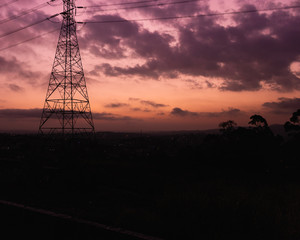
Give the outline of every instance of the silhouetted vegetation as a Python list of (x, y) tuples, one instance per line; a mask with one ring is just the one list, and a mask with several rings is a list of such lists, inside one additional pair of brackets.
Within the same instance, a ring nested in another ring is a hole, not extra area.
[(220, 129), (221, 127), (220, 131), (223, 132), (230, 132), (234, 130), (235, 126), (237, 126), (237, 125), (233, 120), (229, 120), (225, 122), (221, 122), (219, 125)]
[(267, 122), (261, 115), (255, 115), (257, 114), (253, 115), (250, 117), (251, 121), (250, 120), (248, 124), (258, 127), (266, 128), (268, 127), (268, 123)]
[(291, 119), (290, 117), (290, 121), (287, 121), (284, 125), (284, 127), (287, 132), (298, 133), (300, 132), (300, 124), (299, 126), (300, 122), (299, 118), (300, 116), (300, 109), (297, 110), (297, 111), (293, 113)]
[[(286, 139), (273, 133), (266, 120), (261, 115), (252, 115), (248, 127), (240, 127), (232, 120), (220, 124), (220, 133), (210, 134), (202, 132), (181, 132), (154, 134), (120, 133), (99, 133), (93, 138), (48, 138), (32, 135), (0, 135), (0, 176), (1, 198), (61, 212), (115, 226), (125, 228), (168, 239), (255, 239), (299, 239), (300, 235), (300, 184), (300, 161), (298, 150), (299, 138), (293, 136)], [(290, 118), (291, 124), (299, 124), (298, 114), (292, 114), (298, 117)], [(1, 217), (9, 216), (9, 212)], [(12, 228), (17, 226), (8, 225)]]

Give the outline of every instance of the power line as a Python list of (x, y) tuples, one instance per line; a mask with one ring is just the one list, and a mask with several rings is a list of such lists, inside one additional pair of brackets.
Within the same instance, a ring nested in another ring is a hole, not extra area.
[(0, 34), (0, 38), (2, 38), (8, 36), (12, 34), (28, 28), (41, 23), (51, 19), (52, 18), (56, 17), (57, 16), (61, 14), (56, 14), (54, 15), (53, 15), (49, 17), (38, 21), (33, 23), (17, 29), (10, 32), (5, 33), (1, 35)]
[(12, 1), (5, 3), (2, 5), (0, 7), (1, 8), (6, 6), (11, 5), (11, 4), (16, 2), (20, 0), (12, 0)]
[(46, 35), (54, 32), (60, 30), (60, 28), (56, 28), (56, 29), (50, 31), (36, 36), (31, 38), (15, 44), (10, 45), (4, 48), (2, 48), (1, 47), (0, 52), (6, 50), (17, 46), (33, 40), (40, 38)]
[(141, 1), (129, 2), (119, 3), (109, 4), (95, 5), (85, 6), (89, 8), (90, 7), (95, 7), (95, 8), (99, 7), (114, 6), (128, 5), (133, 4), (145, 3), (156, 2), (160, 0), (146, 0), (148, 1), (144, 0), (146, 1)]
[[(160, 3), (149, 5), (132, 6), (128, 7), (121, 8), (109, 9), (103, 9), (87, 11), (85, 12), (100, 12), (113, 11), (118, 10), (135, 9), (142, 8), (153, 7), (162, 6), (171, 5), (187, 3), (203, 1), (204, 0), (184, 0), (186, 1), (172, 2), (164, 3)], [(88, 7), (83, 7), (86, 8)]]
[(238, 11), (226, 12), (217, 13), (201, 14), (194, 15), (178, 16), (172, 16), (162, 17), (152, 18), (136, 19), (132, 19), (128, 20), (126, 19), (110, 20), (98, 21), (94, 21), (76, 22), (80, 24), (91, 23), (117, 23), (136, 22), (148, 21), (157, 20), (167, 20), (182, 19), (189, 18), (206, 17), (221, 16), (228, 15), (243, 14), (259, 12), (263, 12), (281, 10), (299, 9), (300, 5), (296, 6), (290, 6), (280, 7), (265, 9), (258, 9)]
[[(95, 23), (122, 23), (136, 21), (140, 21), (161, 20), (168, 20), (186, 18), (190, 18), (199, 17), (228, 15), (237, 14), (244, 14), (249, 13), (262, 12), (280, 10), (299, 9), (300, 7), (300, 6), (284, 6), (286, 7), (281, 7), (265, 9), (237, 11), (230, 12), (214, 13), (208, 14), (204, 14), (185, 16), (176, 16), (168, 17), (141, 19), (137, 19), (127, 20), (123, 19), (119, 20), (104, 21), (82, 22), (77, 22), (78, 24)], [(60, 29), (58, 28), (53, 30), (23, 41), (6, 47), (1, 49), (0, 50), (1, 51), (14, 47), (33, 40), (56, 31)], [(55, 17), (59, 15), (58, 13), (48, 18), (39, 21), (32, 24), (16, 30), (3, 35), (0, 35), (0, 39), (6, 36), (38, 24)], [(62, 14), (65, 12), (61, 12), (63, 13), (59, 13)]]
[(13, 15), (5, 19), (0, 20), (0, 24), (2, 24), (18, 18), (26, 15), (30, 13), (36, 12), (36, 11), (49, 5), (51, 6), (50, 3), (55, 1), (56, 0), (53, 0), (46, 2), (29, 9), (23, 11), (16, 15)]

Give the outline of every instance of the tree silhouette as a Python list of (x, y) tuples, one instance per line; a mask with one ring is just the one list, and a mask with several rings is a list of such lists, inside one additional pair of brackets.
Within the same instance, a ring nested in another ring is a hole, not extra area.
[(300, 118), (299, 120), (300, 114), (300, 109), (297, 110), (297, 111), (293, 113), (291, 119), (290, 117), (290, 121), (287, 121), (284, 125), (285, 131), (288, 132), (294, 131), (296, 132), (300, 131)]
[(233, 128), (238, 125), (232, 120), (227, 120), (229, 121), (221, 122), (219, 125), (220, 129), (221, 127), (220, 131), (223, 132), (229, 132), (235, 129)]
[(255, 115), (257, 114), (253, 115), (250, 117), (251, 121), (250, 120), (248, 124), (258, 127), (260, 127), (267, 128), (268, 126), (268, 124), (266, 120), (260, 115)]
[(292, 117), (290, 119), (291, 122), (295, 124), (299, 124), (300, 109), (297, 110), (297, 111), (293, 113)]

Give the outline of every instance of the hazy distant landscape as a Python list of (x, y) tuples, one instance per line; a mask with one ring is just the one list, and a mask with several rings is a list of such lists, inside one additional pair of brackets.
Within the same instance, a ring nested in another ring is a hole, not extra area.
[[(297, 239), (300, 235), (300, 206), (298, 200), (300, 196), (299, 174), (300, 168), (298, 148), (300, 135), (290, 135), (285, 139), (265, 128), (238, 128), (228, 132), (220, 131), (214, 134), (199, 132), (186, 132), (153, 134), (141, 133), (97, 133), (94, 138), (79, 137), (75, 138), (54, 138), (35, 135), (18, 135), (0, 134), (0, 173), (1, 199), (62, 213), (166, 239), (224, 239), (229, 237), (233, 239)], [(2, 222), (6, 223), (5, 228), (13, 230), (17, 225), (26, 226), (28, 215), (20, 212), (9, 221), (6, 214), (2, 214)], [(60, 220), (48, 220), (40, 228), (49, 233), (52, 239), (58, 234)], [(78, 232), (90, 239), (98, 235), (97, 230), (77, 223)], [(3, 212), (9, 214), (13, 211), (1, 206)], [(35, 227), (42, 223), (37, 220), (41, 217), (35, 217)], [(84, 233), (85, 227), (90, 229)]]

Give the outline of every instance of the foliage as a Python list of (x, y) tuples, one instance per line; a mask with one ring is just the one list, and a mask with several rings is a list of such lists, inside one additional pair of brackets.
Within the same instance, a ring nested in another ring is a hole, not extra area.
[(266, 127), (264, 128), (268, 127), (268, 124), (266, 120), (260, 115), (255, 115), (257, 114), (253, 115), (250, 117), (251, 121), (250, 120), (248, 124), (258, 127)]
[(219, 125), (220, 129), (221, 127), (220, 131), (223, 132), (229, 132), (233, 130), (234, 130), (235, 126), (237, 126), (237, 125), (233, 120), (229, 120), (225, 122), (221, 122)]
[(296, 133), (300, 131), (299, 116), (300, 118), (300, 109), (297, 110), (297, 111), (293, 113), (291, 119), (290, 117), (290, 121), (287, 121), (284, 125), (284, 127), (286, 132), (294, 132)]

